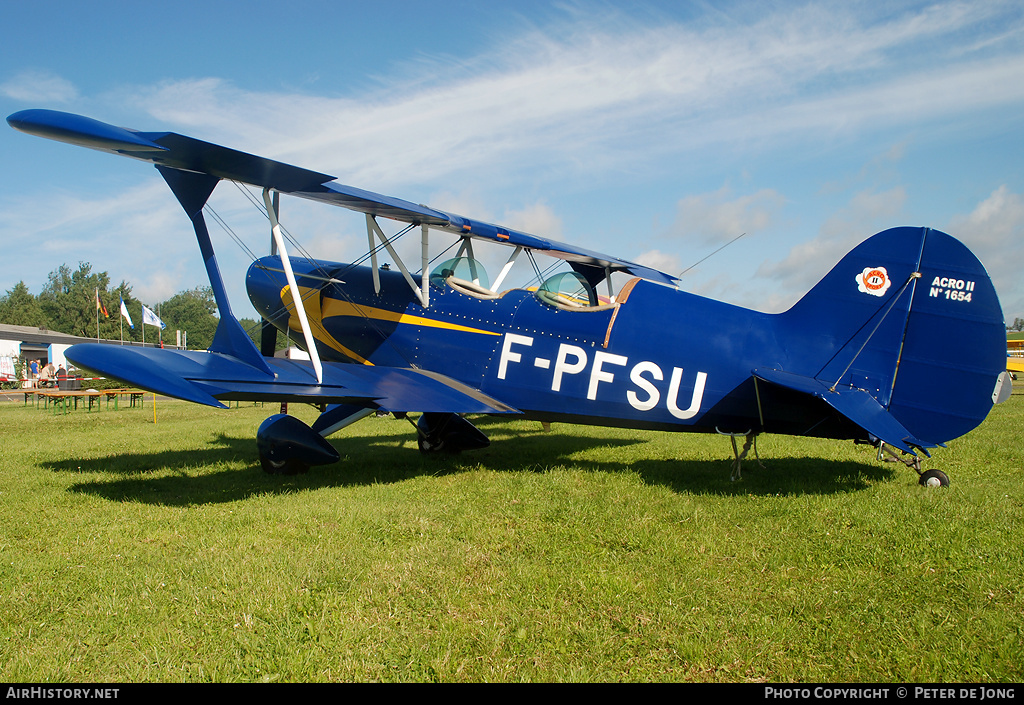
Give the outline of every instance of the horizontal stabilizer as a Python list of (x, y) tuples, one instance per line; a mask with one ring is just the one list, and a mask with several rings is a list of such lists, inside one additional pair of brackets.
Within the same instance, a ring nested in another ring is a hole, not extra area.
[(753, 371), (754, 378), (820, 399), (873, 437), (889, 445), (915, 455), (915, 449), (924, 451), (927, 456), (926, 448), (934, 447), (938, 444), (917, 439), (866, 391), (849, 387), (833, 387), (814, 378), (770, 369), (757, 369)]

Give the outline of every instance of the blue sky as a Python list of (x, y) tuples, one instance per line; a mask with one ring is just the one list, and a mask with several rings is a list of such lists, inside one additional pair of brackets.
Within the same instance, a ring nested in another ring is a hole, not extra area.
[[(939, 228), (963, 240), (983, 260), (996, 284), (1008, 322), (1024, 315), (1024, 9), (1020, 1), (920, 2), (392, 2), (183, 2), (167, 5), (94, 1), (7, 4), (0, 60), (0, 108), (5, 116), (25, 108), (60, 109), (143, 131), (170, 130), (335, 175), (341, 182), (636, 260), (678, 274), (741, 233), (744, 237), (686, 273), (682, 286), (696, 293), (769, 312), (786, 309), (859, 241), (889, 226), (916, 225)], [(152, 304), (207, 281), (189, 223), (152, 166), (25, 135), (0, 128), (0, 291), (23, 281), (37, 294), (57, 265), (85, 261), (133, 284), (136, 296)], [(345, 210), (285, 199), (281, 221), (311, 254), (343, 261), (360, 257), (367, 247), (363, 218)], [(255, 253), (270, 248), (267, 224), (233, 186), (222, 183), (210, 203)], [(241, 286), (249, 256), (222, 230), (210, 225), (237, 316), (253, 316)], [(433, 255), (450, 242), (437, 236)]]

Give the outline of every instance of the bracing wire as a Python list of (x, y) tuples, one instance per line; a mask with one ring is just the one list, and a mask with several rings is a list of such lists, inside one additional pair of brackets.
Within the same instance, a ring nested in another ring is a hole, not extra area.
[(696, 267), (711, 257), (735, 242), (746, 235), (745, 231), (739, 235), (715, 250), (689, 267), (679, 274), (677, 278), (680, 278), (688, 272)]
[[(324, 278), (324, 283), (300, 295), (300, 300), (304, 302), (315, 296), (319, 295), (326, 286), (346, 273), (366, 262), (370, 257), (396, 242), (419, 224), (411, 223), (400, 231), (386, 239), (386, 243), (381, 243), (371, 249), (355, 261), (350, 263), (342, 269), (328, 272), (319, 260), (315, 259), (288, 230), (281, 224), (282, 233), (295, 249), (299, 256), (314, 267)], [(259, 258), (216, 211), (207, 204), (205, 208), (230, 237), (249, 257), (252, 262), (258, 262)], [(337, 287), (336, 292), (348, 301), (353, 307), (382, 338), (387, 341), (389, 337), (381, 330), (378, 323), (366, 315), (343, 288)], [(243, 184), (232, 181), (246, 199), (269, 221), (269, 217), (262, 202)], [(330, 335), (320, 322), (311, 322), (325, 337)], [(412, 361), (396, 346), (395, 351), (413, 367)], [(282, 301), (282, 307), (270, 315), (274, 316), (287, 310)], [(251, 334), (253, 329), (246, 331)]]

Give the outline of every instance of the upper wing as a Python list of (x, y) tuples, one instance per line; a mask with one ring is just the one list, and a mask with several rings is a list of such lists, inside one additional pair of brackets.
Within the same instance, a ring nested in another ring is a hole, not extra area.
[(218, 178), (246, 183), (361, 212), (419, 225), (423, 224), (453, 233), (541, 251), (547, 255), (585, 266), (622, 272), (661, 283), (675, 285), (678, 278), (655, 269), (572, 245), (555, 241), (420, 205), (396, 198), (337, 183), (335, 177), (220, 146), (171, 132), (140, 132), (119, 127), (81, 116), (57, 111), (33, 109), (18, 112), (7, 118), (9, 125), (23, 132), (113, 153), (181, 170), (209, 174)]

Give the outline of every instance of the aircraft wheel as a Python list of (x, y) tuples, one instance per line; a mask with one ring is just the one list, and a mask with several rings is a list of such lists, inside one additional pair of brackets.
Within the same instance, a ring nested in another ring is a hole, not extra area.
[(289, 459), (281, 461), (275, 461), (261, 454), (260, 459), (261, 466), (265, 473), (276, 475), (293, 475), (304, 474), (308, 472), (310, 466), (296, 459)]
[(451, 455), (456, 455), (460, 453), (461, 449), (454, 445), (448, 444), (443, 440), (431, 441), (426, 440), (420, 436), (417, 441), (420, 452), (426, 454), (430, 454), (443, 453)]
[(919, 484), (926, 487), (947, 487), (951, 483), (948, 477), (944, 472), (933, 469), (921, 473), (919, 480)]
[(444, 442), (442, 441), (432, 442), (420, 436), (417, 440), (419, 451), (425, 454), (436, 453), (444, 450)]

